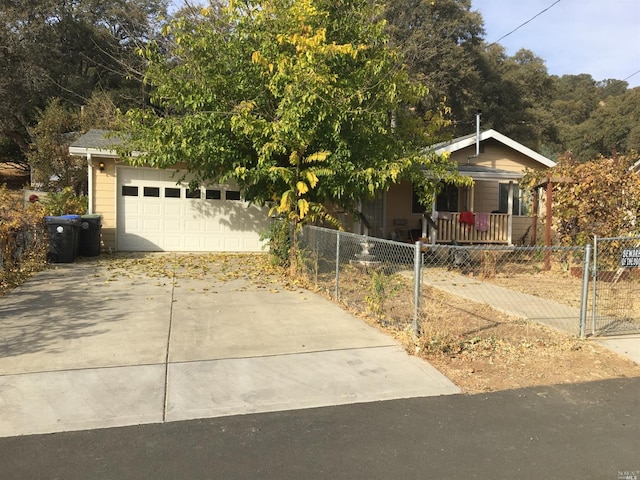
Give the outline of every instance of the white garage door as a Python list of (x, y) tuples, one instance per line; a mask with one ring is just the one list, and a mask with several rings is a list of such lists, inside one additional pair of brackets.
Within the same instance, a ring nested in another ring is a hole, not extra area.
[(267, 210), (243, 201), (239, 190), (231, 186), (221, 185), (204, 187), (194, 191), (189, 190), (187, 182), (176, 184), (179, 177), (170, 171), (142, 168), (117, 168), (117, 195), (118, 199), (117, 222), (117, 248), (121, 251), (209, 251), (254, 252), (261, 251), (263, 243), (258, 237), (268, 228)]

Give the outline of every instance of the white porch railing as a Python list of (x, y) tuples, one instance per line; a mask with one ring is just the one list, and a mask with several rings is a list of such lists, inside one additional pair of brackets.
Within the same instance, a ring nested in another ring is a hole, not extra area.
[(509, 214), (488, 214), (488, 227), (486, 231), (478, 231), (474, 225), (469, 225), (465, 223), (460, 223), (460, 213), (449, 213), (450, 219), (437, 218), (438, 229), (436, 233), (437, 243), (449, 243), (454, 240), (460, 243), (501, 244), (509, 244)]

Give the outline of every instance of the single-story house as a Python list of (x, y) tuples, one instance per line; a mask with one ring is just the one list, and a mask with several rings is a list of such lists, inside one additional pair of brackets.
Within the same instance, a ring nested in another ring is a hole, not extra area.
[(472, 187), (458, 187), (446, 184), (431, 208), (426, 210), (419, 202), (410, 183), (402, 183), (394, 186), (378, 199), (363, 206), (362, 211), (367, 220), (368, 234), (382, 238), (397, 239), (401, 241), (415, 241), (426, 236), (431, 243), (451, 243), (504, 244), (509, 245), (525, 241), (532, 224), (532, 201), (531, 192), (522, 192), (518, 184), (526, 169), (539, 170), (555, 166), (555, 162), (494, 130), (484, 131), (464, 136), (433, 146), (432, 150), (438, 154), (449, 153), (452, 161), (457, 163), (459, 172), (473, 179)]
[[(105, 130), (91, 130), (70, 145), (70, 155), (85, 157), (88, 168), (89, 213), (102, 214), (102, 246), (104, 250), (123, 251), (212, 251), (253, 252), (262, 251), (264, 244), (260, 236), (269, 229), (268, 208), (250, 204), (242, 199), (242, 194), (238, 187), (231, 184), (201, 185), (199, 189), (189, 190), (189, 177), (185, 171), (132, 166), (120, 160), (116, 148), (118, 141)], [(353, 231), (383, 238), (411, 241), (427, 236), (432, 243), (478, 243), (513, 244), (526, 235), (532, 224), (529, 194), (517, 188), (525, 169), (544, 169), (554, 166), (555, 162), (494, 130), (475, 133), (432, 147), (436, 154), (448, 152), (462, 174), (474, 179), (474, 186), (462, 188), (446, 185), (429, 212), (419, 203), (410, 183), (405, 182), (393, 186), (376, 200), (362, 205), (362, 222), (353, 224)]]
[(259, 238), (269, 227), (268, 210), (244, 201), (238, 187), (230, 184), (201, 185), (199, 189), (189, 190), (189, 176), (184, 176), (186, 171), (138, 167), (133, 167), (121, 161), (116, 151), (118, 139), (110, 136), (107, 130), (91, 130), (70, 145), (69, 154), (86, 158), (88, 170), (89, 213), (102, 214), (102, 246), (103, 250), (122, 251), (197, 251), (257, 252), (262, 250), (264, 242)]

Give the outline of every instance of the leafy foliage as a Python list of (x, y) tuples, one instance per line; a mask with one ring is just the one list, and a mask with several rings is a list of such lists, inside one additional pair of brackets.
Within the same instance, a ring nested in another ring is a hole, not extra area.
[(147, 80), (154, 88), (152, 100), (156, 109), (129, 111), (131, 138), (130, 149), (147, 153), (131, 159), (134, 164), (147, 164), (162, 168), (182, 163), (203, 183), (234, 180), (244, 189), (247, 200), (259, 203), (273, 202), (278, 213), (298, 224), (319, 219), (334, 222), (324, 207), (327, 201), (352, 210), (359, 200), (370, 198), (404, 176), (414, 178), (422, 185), (429, 183), (420, 169), (435, 170), (433, 177), (453, 176), (447, 159), (425, 158), (417, 152), (427, 144), (428, 127), (442, 121), (436, 114), (424, 119), (407, 107), (419, 100), (426, 90), (410, 81), (398, 52), (387, 48), (380, 6), (367, 0), (352, 2), (269, 0), (257, 3), (230, 2), (227, 6), (176, 19), (164, 31), (174, 40), (168, 53), (150, 47), (143, 52), (149, 64)]
[(292, 232), (291, 223), (285, 218), (277, 218), (272, 221), (269, 231), (264, 237), (268, 239), (269, 252), (272, 264), (285, 268), (290, 266), (290, 252), (292, 245)]
[(111, 0), (107, 2), (100, 0), (67, 1), (43, 0), (2, 1), (0, 12), (0, 43), (2, 50), (0, 57), (0, 69), (3, 73), (0, 79), (0, 141), (12, 144), (11, 157), (12, 162), (25, 163), (31, 142), (30, 129), (37, 121), (38, 112), (44, 110), (53, 98), (59, 98), (63, 105), (78, 109), (87, 102), (95, 91), (107, 91), (120, 107), (127, 107), (141, 102), (140, 77), (143, 65), (140, 58), (135, 55), (135, 49), (152, 38), (166, 12), (167, 0)]
[(48, 247), (48, 239), (43, 218), (45, 209), (38, 203), (33, 203), (25, 207), (21, 194), (7, 190), (5, 186), (0, 186), (0, 294), (20, 283), (33, 273), (43, 269), (46, 264), (46, 254)]
[[(553, 193), (553, 225), (559, 236), (561, 243), (568, 245), (583, 245), (591, 241), (594, 235), (601, 237), (613, 237), (640, 234), (640, 226), (637, 221), (637, 216), (640, 211), (640, 175), (629, 170), (632, 158), (623, 156), (612, 158), (600, 158), (587, 162), (581, 163), (569, 158), (562, 161), (548, 173), (553, 177), (561, 178), (566, 180), (555, 185)], [(528, 184), (532, 185), (541, 180), (540, 175), (529, 172), (527, 179)]]
[(61, 190), (62, 191), (49, 193), (42, 201), (45, 215), (60, 216), (60, 215), (71, 214), (81, 215), (87, 213), (88, 205), (88, 197), (84, 195), (77, 195), (71, 187), (66, 187)]

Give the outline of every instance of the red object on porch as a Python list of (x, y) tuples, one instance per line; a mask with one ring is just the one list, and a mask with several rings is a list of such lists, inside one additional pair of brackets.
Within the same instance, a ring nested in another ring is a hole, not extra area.
[(474, 214), (472, 212), (466, 211), (461, 213), (459, 218), (459, 222), (462, 223), (472, 226), (475, 224)]

